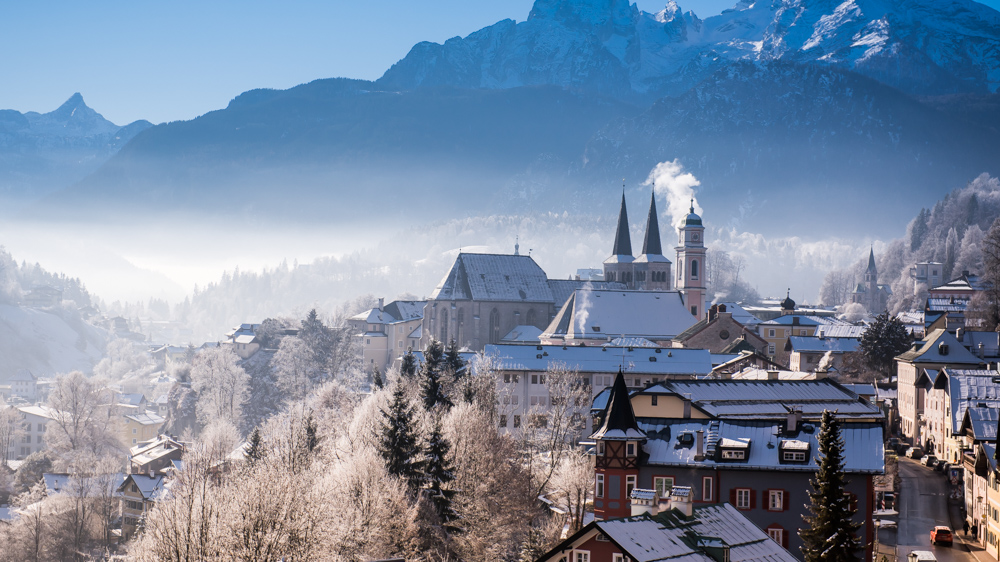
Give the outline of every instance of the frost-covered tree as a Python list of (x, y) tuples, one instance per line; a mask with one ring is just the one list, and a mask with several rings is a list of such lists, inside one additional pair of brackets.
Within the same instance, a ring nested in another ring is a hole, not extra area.
[(461, 379), (465, 374), (466, 365), (459, 352), (458, 346), (454, 338), (451, 338), (445, 357), (445, 370), (448, 376), (455, 380)]
[(115, 382), (120, 381), (131, 375), (151, 372), (154, 368), (154, 364), (147, 353), (133, 341), (122, 338), (117, 338), (108, 343), (105, 356), (94, 368), (94, 375)]
[(400, 371), (400, 373), (404, 378), (411, 379), (416, 376), (417, 368), (417, 364), (414, 356), (410, 350), (403, 356)]
[(240, 423), (243, 405), (247, 395), (248, 375), (238, 364), (240, 358), (230, 349), (219, 347), (201, 352), (194, 360), (191, 371), (192, 389), (198, 393), (197, 415), (199, 423), (206, 424), (218, 418), (226, 420), (235, 426)]
[(985, 287), (983, 291), (975, 295), (967, 311), (967, 316), (977, 321), (981, 329), (995, 331), (1000, 324), (1000, 216), (991, 225), (982, 242), (982, 252), (983, 268), (982, 277)]
[(303, 338), (295, 337), (285, 337), (281, 342), (277, 351), (272, 359), (272, 363), (279, 387), (287, 399), (293, 402), (300, 401), (312, 391), (313, 387), (321, 381), (325, 376), (322, 363), (318, 361), (318, 356)]
[(856, 534), (861, 525), (852, 521), (856, 511), (846, 490), (846, 481), (844, 475), (844, 442), (840, 433), (840, 423), (832, 412), (824, 410), (818, 441), (819, 467), (812, 482), (810, 515), (803, 516), (807, 526), (798, 533), (805, 544), (801, 547), (805, 562), (852, 562), (860, 560), (862, 545)]
[(197, 415), (198, 395), (189, 385), (174, 383), (167, 395), (167, 413), (162, 431), (174, 435), (182, 435), (189, 431), (194, 433), (199, 427)]
[(401, 385), (396, 386), (388, 410), (383, 410), (378, 445), (378, 450), (384, 461), (388, 473), (407, 482), (411, 489), (416, 489), (420, 484), (422, 464), (419, 458), (420, 451), (412, 408)]
[(264, 456), (263, 443), (259, 427), (255, 427), (249, 438), (247, 443), (245, 456), (247, 464), (251, 468), (259, 462)]
[(100, 458), (123, 451), (125, 447), (120, 441), (122, 418), (113, 393), (101, 380), (88, 378), (77, 370), (57, 378), (47, 402), (52, 420), (46, 424), (45, 441), (60, 466), (68, 466), (73, 463)]
[(570, 533), (582, 528), (588, 500), (593, 489), (594, 471), (594, 458), (580, 449), (574, 449), (565, 456), (558, 467), (551, 484), (556, 500), (561, 502), (566, 508), (569, 514)]

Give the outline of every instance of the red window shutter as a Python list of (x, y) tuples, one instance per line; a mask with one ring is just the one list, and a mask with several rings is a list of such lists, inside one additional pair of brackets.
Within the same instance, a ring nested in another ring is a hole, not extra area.
[(736, 507), (737, 503), (737, 498), (736, 489), (731, 489), (730, 492), (729, 503), (735, 507)]
[(783, 503), (782, 510), (785, 511), (789, 510), (790, 506), (790, 500), (789, 493), (787, 490), (783, 490), (782, 494), (783, 496)]
[(750, 509), (752, 509), (756, 508), (756, 491), (755, 491), (751, 489), (750, 492)]

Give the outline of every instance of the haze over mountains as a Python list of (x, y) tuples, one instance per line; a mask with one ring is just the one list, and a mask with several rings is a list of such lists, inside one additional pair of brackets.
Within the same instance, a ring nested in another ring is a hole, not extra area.
[[(23, 215), (31, 219), (86, 222), (130, 217), (168, 221), (177, 216), (237, 225), (332, 224), (359, 232), (412, 225), (443, 218), (497, 214), (611, 212), (623, 179), (634, 192), (659, 162), (676, 160), (702, 182), (696, 193), (709, 225), (779, 236), (893, 237), (917, 210), (985, 172), (1000, 175), (1000, 93), (1000, 13), (969, 0), (793, 0), (739, 3), (733, 10), (702, 20), (673, 1), (657, 14), (642, 12), (624, 0), (537, 0), (525, 22), (506, 20), (445, 44), (420, 43), (378, 80), (323, 79), (286, 90), (253, 90), (237, 96), (227, 107), (192, 120), (162, 124), (144, 130), (98, 167), (101, 156), (77, 160), (63, 190), (44, 196), (51, 188), (8, 192), (36, 201)], [(819, 212), (838, 221), (816, 221)]]

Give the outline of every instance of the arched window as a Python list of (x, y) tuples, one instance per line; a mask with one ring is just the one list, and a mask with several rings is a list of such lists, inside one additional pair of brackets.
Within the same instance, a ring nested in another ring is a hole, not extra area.
[(448, 310), (442, 310), (440, 317), (440, 341), (443, 343), (447, 343), (448, 323)]
[(526, 316), (526, 324), (528, 325), (535, 326), (537, 320), (536, 315), (534, 309), (529, 309)]
[(491, 344), (495, 344), (499, 343), (501, 335), (500, 332), (500, 316), (498, 311), (495, 307), (490, 313), (489, 324), (489, 334), (488, 339)]
[(691, 279), (697, 279), (699, 274), (698, 261), (692, 259), (690, 268), (691, 274)]
[(455, 336), (454, 336), (457, 343), (460, 347), (462, 345), (461, 336), (463, 330), (464, 320), (464, 309), (460, 308), (457, 314)]

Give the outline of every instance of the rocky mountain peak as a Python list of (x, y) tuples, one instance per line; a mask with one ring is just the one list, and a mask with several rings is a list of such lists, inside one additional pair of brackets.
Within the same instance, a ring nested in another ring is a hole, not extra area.
[(528, 20), (553, 20), (572, 27), (585, 26), (601, 28), (610, 24), (616, 26), (631, 26), (639, 11), (626, 0), (536, 0), (529, 15)]

